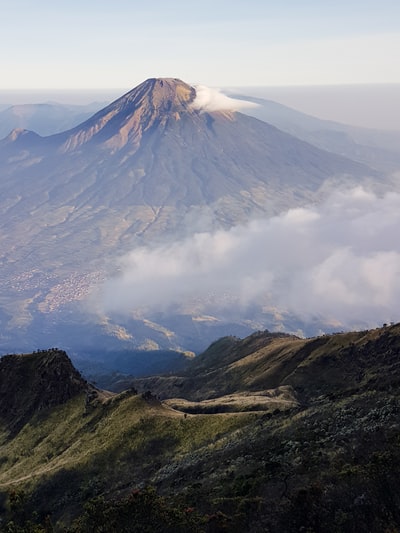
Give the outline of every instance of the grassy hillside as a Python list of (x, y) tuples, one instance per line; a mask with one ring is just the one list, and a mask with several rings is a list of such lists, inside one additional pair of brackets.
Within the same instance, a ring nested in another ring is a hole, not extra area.
[[(308, 340), (260, 333), (243, 340), (230, 338), (219, 341), (193, 363), (193, 368), (180, 376), (152, 379), (153, 391), (138, 394), (133, 390), (111, 396), (94, 389), (82, 391), (62, 404), (39, 409), (15, 434), (3, 420), (0, 450), (0, 483), (3, 531), (33, 531), (33, 523), (41, 524), (35, 531), (130, 531), (188, 531), (311, 532), (400, 531), (400, 373), (399, 369), (400, 325), (395, 325), (377, 330), (331, 335)], [(159, 401), (157, 385), (168, 400)], [(148, 378), (135, 384), (145, 387), (151, 383)], [(10, 530), (10, 520), (19, 528)], [(178, 388), (182, 395), (171, 394)]]
[(37, 510), (40, 516), (52, 515), (55, 522), (69, 523), (78, 506), (89, 498), (100, 494), (108, 497), (126, 494), (130, 489), (154, 483), (157, 472), (171, 460), (185, 460), (193, 454), (209, 454), (218, 447), (226, 436), (245, 426), (250, 415), (214, 416), (188, 416), (165, 406), (149, 394), (144, 397), (127, 392), (110, 398), (98, 396), (88, 404), (86, 394), (80, 394), (62, 405), (38, 412), (12, 439), (4, 426), (1, 433), (0, 480), (0, 490), (5, 493), (22, 488), (30, 496), (26, 503), (31, 511)]

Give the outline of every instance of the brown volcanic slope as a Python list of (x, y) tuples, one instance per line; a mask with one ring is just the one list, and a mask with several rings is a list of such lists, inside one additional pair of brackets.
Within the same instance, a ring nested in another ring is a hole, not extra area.
[[(165, 126), (169, 118), (179, 121), (183, 113), (190, 113), (190, 105), (195, 97), (195, 90), (178, 79), (151, 79), (126, 94), (82, 124), (67, 133), (67, 139), (63, 147), (64, 151), (69, 151), (94, 139), (112, 150), (119, 150), (129, 143), (130, 153), (134, 153), (139, 146), (144, 133), (153, 127)], [(65, 134), (60, 135), (62, 139)]]
[[(67, 132), (42, 139), (27, 133), (13, 133), (0, 144), (2, 176), (13, 176), (12, 184), (3, 178), (3, 197), (22, 196), (14, 208), (24, 205), (37, 208), (43, 203), (53, 210), (67, 205), (76, 212), (102, 207), (123, 209), (119, 218), (131, 224), (125, 228), (131, 235), (143, 231), (151, 233), (141, 209), (174, 211), (165, 217), (154, 215), (152, 223), (157, 233), (177, 226), (181, 215), (191, 206), (213, 205), (222, 223), (233, 223), (244, 218), (251, 209), (270, 213), (308, 199), (328, 178), (348, 176), (360, 178), (368, 174), (368, 168), (318, 149), (258, 120), (233, 112), (198, 112), (192, 105), (196, 90), (178, 79), (150, 79), (126, 94), (79, 126)], [(104, 218), (96, 216), (96, 222)]]
[(130, 250), (135, 243), (217, 227), (229, 227), (254, 215), (271, 214), (313, 199), (327, 179), (340, 179), (359, 183), (366, 176), (375, 174), (366, 167), (314, 147), (256, 119), (234, 112), (202, 112), (194, 109), (195, 88), (179, 80), (169, 78), (147, 80), (72, 130), (45, 138), (23, 130), (15, 131), (0, 142), (0, 259), (3, 265), (0, 293), (1, 302), (0, 317), (11, 326), (29, 323), (35, 314), (55, 310), (65, 303), (85, 297), (87, 287), (116, 255)]
[(129, 247), (138, 235), (148, 238), (185, 228), (187, 213), (205, 206), (214, 213), (215, 224), (226, 226), (245, 220), (252, 214), (270, 214), (311, 199), (328, 178), (339, 178), (358, 181), (373, 172), (361, 165), (316, 148), (256, 119), (234, 112), (198, 112), (191, 106), (196, 90), (178, 79), (150, 79), (126, 94), (79, 126), (67, 132), (44, 138), (25, 131), (14, 131), (0, 143), (1, 197), (0, 229), (6, 229), (2, 244), (4, 252), (12, 246), (13, 251), (11, 260), (19, 258), (14, 245), (17, 240), (25, 248), (24, 254), (33, 252), (47, 263), (49, 244), (56, 264), (59, 254), (74, 253), (74, 263), (83, 264), (89, 260)]

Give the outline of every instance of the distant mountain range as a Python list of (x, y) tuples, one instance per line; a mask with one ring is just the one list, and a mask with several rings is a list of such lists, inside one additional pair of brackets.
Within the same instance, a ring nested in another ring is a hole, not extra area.
[[(327, 183), (359, 184), (372, 181), (385, 187), (386, 174), (361, 162), (324, 150), (253, 117), (229, 110), (209, 111), (196, 105), (196, 89), (180, 80), (169, 78), (159, 78), (146, 81), (72, 129), (45, 137), (24, 129), (15, 129), (0, 141), (0, 231), (2, 274), (0, 285), (2, 331), (0, 345), (5, 349), (27, 349), (29, 343), (64, 345), (74, 352), (79, 350), (97, 351), (99, 337), (111, 349), (195, 349), (220, 335), (225, 326), (213, 329), (213, 321), (193, 322), (189, 314), (179, 320), (173, 317), (166, 323), (132, 317), (122, 327), (115, 318), (89, 315), (76, 306), (85, 299), (89, 289), (115, 270), (115, 257), (129, 251), (138, 244), (163, 241), (206, 229), (229, 228), (254, 216), (268, 216), (318, 199)], [(239, 325), (240, 335), (251, 331), (251, 325)]]
[(253, 116), (271, 124), (282, 130), (325, 150), (339, 154), (369, 165), (375, 168), (388, 172), (398, 171), (400, 163), (400, 131), (391, 131), (363, 128), (326, 120), (322, 120), (290, 108), (284, 105), (262, 98), (233, 94), (237, 98), (256, 103), (257, 107), (245, 109), (246, 114)]
[(4, 108), (0, 108), (0, 138), (5, 138), (13, 129), (25, 129), (33, 131), (43, 136), (49, 135), (67, 130), (89, 118), (94, 112), (104, 105), (96, 102), (85, 105), (73, 105), (62, 104), (55, 102), (50, 103), (30, 104), (23, 104), (8, 106)]

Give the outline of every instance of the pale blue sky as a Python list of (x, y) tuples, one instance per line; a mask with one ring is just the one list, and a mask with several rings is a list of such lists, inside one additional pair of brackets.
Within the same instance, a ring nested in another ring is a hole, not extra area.
[(400, 2), (396, 0), (318, 0), (284, 0), (280, 2), (267, 0), (205, 0), (198, 2), (183, 0), (140, 2), (125, 0), (39, 0), (0, 0), (0, 89), (65, 88), (131, 88), (149, 77), (167, 76), (178, 77), (188, 82), (224, 87), (245, 86), (267, 86), (360, 83), (400, 83)]

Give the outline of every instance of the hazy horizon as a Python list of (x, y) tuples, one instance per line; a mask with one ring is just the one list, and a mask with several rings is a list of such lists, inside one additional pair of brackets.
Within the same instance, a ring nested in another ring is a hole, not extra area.
[[(382, 84), (309, 85), (287, 86), (235, 86), (221, 88), (225, 92), (234, 92), (261, 98), (269, 99), (318, 118), (356, 126), (378, 129), (400, 130), (400, 83)], [(98, 102), (102, 105), (106, 105), (133, 88), (132, 87), (110, 89), (21, 89), (9, 90), (0, 89), (0, 105), (4, 110), (4, 106), (55, 102), (63, 104), (82, 105)]]

